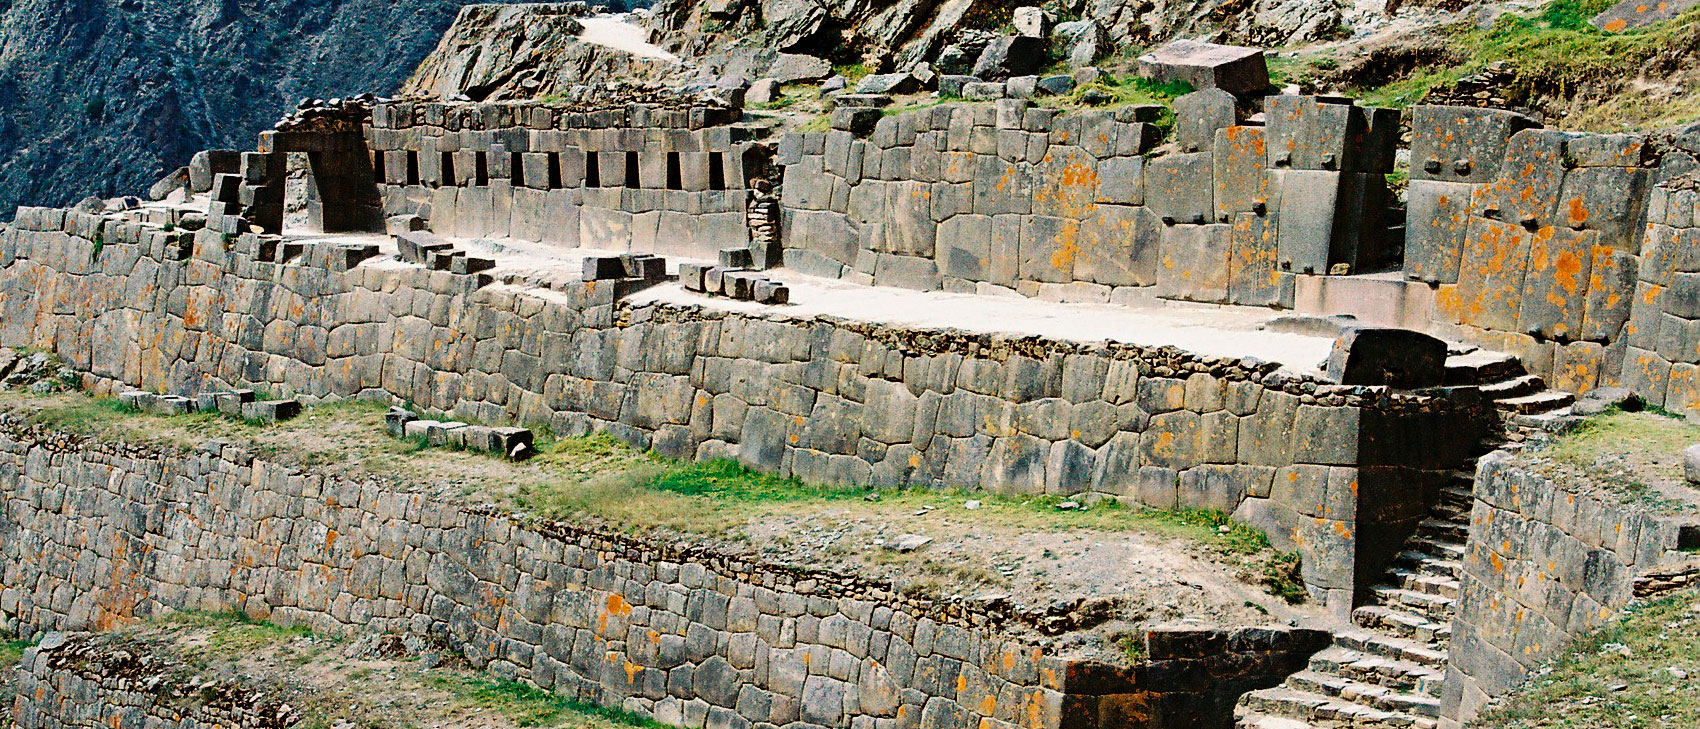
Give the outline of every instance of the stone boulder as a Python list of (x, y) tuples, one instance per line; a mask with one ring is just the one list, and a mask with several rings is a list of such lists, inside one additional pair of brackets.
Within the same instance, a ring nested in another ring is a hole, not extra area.
[(782, 84), (818, 81), (831, 76), (833, 72), (831, 65), (826, 60), (813, 56), (801, 54), (778, 53), (766, 74)]
[(1657, 2), (1647, 2), (1647, 0), (1623, 0), (1592, 18), (1589, 22), (1595, 27), (1609, 33), (1618, 33), (1645, 27), (1674, 18), (1695, 7), (1700, 5), (1700, 0), (1661, 0)]
[(1052, 29), (1050, 36), (1054, 42), (1062, 44), (1068, 48), (1068, 60), (1070, 67), (1078, 69), (1091, 66), (1108, 53), (1108, 39), (1101, 26), (1095, 21), (1089, 18), (1059, 24)]
[(972, 75), (988, 80), (999, 80), (1036, 73), (1046, 60), (1046, 43), (1044, 39), (1025, 36), (1002, 36), (988, 44), (975, 63)]
[(1443, 340), (1418, 331), (1394, 328), (1361, 327), (1348, 329), (1337, 338), (1325, 367), (1327, 378), (1344, 385), (1379, 386), (1407, 389), (1440, 386), (1444, 381), (1447, 346)]
[(881, 94), (892, 95), (913, 93), (920, 90), (920, 81), (908, 73), (889, 73), (866, 76), (858, 84), (855, 91), (859, 94)]
[(1140, 76), (1159, 82), (1187, 82), (1196, 90), (1221, 89), (1239, 97), (1262, 95), (1270, 86), (1266, 60), (1261, 49), (1217, 44), (1183, 39), (1172, 41), (1138, 58)]
[(763, 78), (753, 82), (743, 98), (747, 104), (764, 104), (771, 103), (779, 97), (780, 82), (774, 78)]
[(148, 194), (149, 200), (160, 201), (164, 200), (174, 192), (188, 187), (190, 182), (188, 167), (180, 167), (161, 178), (150, 187)]
[(1044, 38), (1048, 36), (1051, 25), (1051, 18), (1042, 8), (1034, 6), (1015, 8), (1013, 15), (1013, 24), (1018, 34), (1022, 36), (1037, 38)]

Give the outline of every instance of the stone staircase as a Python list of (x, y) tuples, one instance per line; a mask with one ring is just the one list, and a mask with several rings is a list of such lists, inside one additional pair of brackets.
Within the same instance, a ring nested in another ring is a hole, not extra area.
[(1437, 726), (1452, 619), (1459, 587), (1458, 574), (1472, 506), (1473, 461), (1466, 470), (1455, 472), (1437, 502), (1388, 571), (1384, 583), (1372, 588), (1370, 602), (1352, 611), (1353, 628), (1337, 632), (1332, 645), (1312, 657), (1306, 669), (1291, 676), (1280, 686), (1251, 692), (1242, 697), (1235, 713), (1239, 729), (1332, 729), (1337, 727), (1428, 729)]
[(1569, 407), (1577, 401), (1574, 394), (1560, 390), (1549, 389), (1541, 377), (1527, 373), (1520, 360), (1509, 354), (1456, 345), (1446, 364), (1446, 384), (1458, 386), (1477, 385), (1484, 396), (1491, 400), (1513, 426), (1520, 428), (1544, 428), (1561, 422), (1569, 416)]
[[(1242, 697), (1236, 710), (1238, 729), (1430, 729), (1437, 726), (1449, 644), (1473, 497), (1474, 463), (1473, 459), (1451, 475), (1438, 500), (1386, 574), (1383, 583), (1372, 588), (1368, 602), (1352, 611), (1352, 628), (1337, 632), (1332, 645), (1312, 657), (1306, 669), (1289, 677), (1281, 686), (1251, 692)], [(1447, 385), (1479, 387), (1506, 419), (1508, 437), (1517, 440), (1519, 431), (1557, 428), (1569, 419), (1574, 394), (1548, 388), (1541, 377), (1529, 374), (1515, 356), (1465, 347), (1453, 351), (1447, 362)]]

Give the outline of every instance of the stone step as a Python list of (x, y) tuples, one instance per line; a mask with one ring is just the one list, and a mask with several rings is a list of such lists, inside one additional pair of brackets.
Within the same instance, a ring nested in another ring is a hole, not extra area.
[(1373, 707), (1385, 711), (1438, 719), (1440, 706), (1439, 698), (1420, 694), (1403, 693), (1391, 688), (1357, 681), (1341, 676), (1332, 676), (1306, 670), (1289, 677), (1287, 685), (1295, 689)]
[(1407, 543), (1407, 548), (1434, 556), (1442, 559), (1461, 562), (1465, 553), (1464, 545), (1460, 542), (1454, 540), (1429, 538), (1420, 534), (1411, 538)]
[(1405, 660), (1374, 655), (1337, 645), (1333, 645), (1312, 656), (1308, 664), (1310, 669), (1322, 673), (1332, 673), (1368, 683), (1439, 697), (1444, 683), (1444, 671)]
[(1398, 636), (1436, 645), (1446, 644), (1450, 640), (1451, 630), (1448, 625), (1436, 622), (1424, 615), (1383, 605), (1367, 605), (1356, 608), (1352, 614), (1354, 623), (1363, 628), (1382, 631)]
[(1406, 550), (1401, 552), (1395, 557), (1394, 564), (1407, 569), (1435, 575), (1451, 575), (1455, 580), (1461, 568), (1461, 562), (1457, 560), (1440, 558), (1428, 553), (1411, 550)]
[(1546, 383), (1540, 376), (1532, 375), (1525, 375), (1502, 381), (1482, 384), (1479, 389), (1484, 397), (1496, 401), (1532, 395), (1547, 389)]
[(1240, 701), (1248, 710), (1264, 716), (1300, 720), (1316, 727), (1378, 729), (1432, 729), (1436, 724), (1433, 719), (1379, 709), (1311, 692), (1281, 686), (1273, 688), (1256, 690), (1245, 695)]
[(1417, 535), (1424, 537), (1460, 543), (1466, 542), (1468, 538), (1468, 524), (1464, 521), (1452, 521), (1432, 519), (1427, 519), (1419, 524)]
[(1513, 355), (1485, 350), (1478, 350), (1468, 353), (1450, 357), (1446, 360), (1445, 367), (1446, 385), (1478, 385), (1502, 381), (1521, 376), (1526, 372), (1520, 360)]
[(1467, 525), (1471, 512), (1469, 507), (1443, 501), (1432, 505), (1428, 513), (1428, 518), (1442, 521), (1453, 522)]
[(1452, 598), (1395, 587), (1377, 586), (1370, 589), (1372, 593), (1382, 606), (1415, 613), (1436, 623), (1449, 624), (1456, 611), (1456, 601)]
[(1335, 644), (1354, 650), (1379, 656), (1407, 661), (1437, 669), (1444, 669), (1447, 653), (1430, 644), (1364, 630), (1345, 630), (1336, 634)]
[(1470, 479), (1465, 487), (1451, 486), (1443, 487), (1440, 491), (1439, 503), (1447, 504), (1463, 508), (1466, 512), (1472, 508), (1475, 500), (1473, 494), (1473, 479)]
[(1496, 406), (1502, 410), (1506, 410), (1519, 415), (1534, 415), (1558, 410), (1569, 406), (1575, 402), (1575, 395), (1569, 392), (1550, 390), (1526, 396), (1494, 400)]
[(1542, 431), (1558, 434), (1566, 433), (1581, 423), (1585, 419), (1573, 413), (1573, 408), (1567, 406), (1558, 409), (1532, 414), (1517, 414), (1510, 419), (1513, 425), (1524, 431)]
[(1428, 568), (1411, 569), (1397, 566), (1388, 571), (1395, 586), (1414, 591), (1437, 595), (1456, 600), (1460, 589), (1460, 582), (1450, 568), (1436, 565), (1431, 572)]
[(1236, 729), (1316, 729), (1315, 725), (1301, 720), (1286, 717), (1270, 716), (1256, 712), (1240, 710), (1236, 712)]

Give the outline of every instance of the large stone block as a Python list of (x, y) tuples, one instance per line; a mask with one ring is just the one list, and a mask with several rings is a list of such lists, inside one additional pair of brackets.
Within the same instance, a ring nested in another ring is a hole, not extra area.
[(1549, 236), (1534, 236), (1529, 252), (1527, 266), (1522, 287), (1518, 318), (1520, 330), (1540, 338), (1564, 341), (1573, 339), (1582, 327), (1594, 253), (1599, 237), (1599, 232), (1555, 228)]
[(1163, 228), (1159, 244), (1157, 296), (1172, 299), (1218, 303), (1227, 301), (1230, 266), (1229, 260), (1233, 242), (1232, 226), (1221, 224), (1205, 225), (1177, 225)]
[(1453, 283), (1457, 281), (1464, 243), (1469, 226), (1471, 195), (1478, 186), (1464, 183), (1413, 179), (1409, 184), (1404, 269), (1407, 278), (1432, 283)]
[(1228, 303), (1255, 306), (1274, 306), (1291, 303), (1291, 293), (1283, 295), (1283, 275), (1278, 266), (1279, 252), (1277, 236), (1278, 220), (1245, 211), (1234, 216), (1231, 233), (1231, 249), (1228, 259)]
[(1278, 206), (1280, 200), (1273, 186), (1273, 178), (1266, 170), (1267, 153), (1265, 131), (1262, 127), (1242, 126), (1231, 126), (1216, 131), (1213, 142), (1214, 222), (1231, 222), (1236, 214), (1245, 212), (1268, 213)]
[(1232, 93), (1211, 87), (1178, 97), (1174, 103), (1176, 141), (1183, 152), (1211, 151), (1218, 131), (1233, 126), (1236, 121), (1236, 101)]
[(1080, 223), (1078, 234), (1078, 251), (1073, 273), (1075, 279), (1113, 286), (1148, 286), (1156, 282), (1161, 238), (1164, 228), (1156, 214), (1144, 206), (1098, 205), (1094, 213)]
[(1214, 220), (1215, 214), (1212, 153), (1207, 152), (1169, 155), (1151, 160), (1146, 167), (1146, 204), (1168, 224), (1199, 224)]
[(1568, 135), (1563, 132), (1544, 130), (1525, 130), (1512, 135), (1498, 174), (1482, 194), (1476, 212), (1491, 219), (1532, 228), (1558, 224), (1557, 210), (1565, 172), (1564, 164)]
[(1536, 126), (1534, 121), (1520, 114), (1502, 110), (1455, 106), (1418, 105), (1412, 108), (1411, 180), (1478, 183), (1489, 183), (1497, 178), (1512, 135), (1524, 129)]
[(1458, 314), (1462, 322), (1487, 329), (1514, 331), (1517, 326), (1529, 253), (1537, 238), (1546, 239), (1555, 233), (1551, 227), (1532, 232), (1520, 226), (1483, 218), (1473, 218), (1465, 242), (1457, 288)]
[(1326, 366), (1326, 374), (1330, 379), (1345, 385), (1385, 386), (1406, 389), (1438, 386), (1444, 381), (1447, 346), (1443, 340), (1418, 331), (1390, 328), (1355, 327), (1345, 331), (1335, 341)]
[(1651, 182), (1651, 171), (1645, 169), (1613, 167), (1586, 167), (1568, 171), (1561, 188), (1558, 214), (1562, 224), (1573, 229), (1598, 231), (1601, 244), (1623, 251), (1636, 252), (1644, 229), (1644, 218), (1647, 208), (1647, 196)]
[(1184, 81), (1196, 89), (1219, 89), (1238, 96), (1254, 96), (1262, 93), (1270, 87), (1266, 60), (1261, 49), (1217, 44), (1183, 39), (1172, 41), (1138, 58), (1140, 76), (1161, 82)]

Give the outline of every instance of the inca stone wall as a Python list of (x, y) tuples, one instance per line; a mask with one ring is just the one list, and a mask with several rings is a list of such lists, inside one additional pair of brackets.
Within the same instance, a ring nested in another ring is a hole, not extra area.
[(1648, 399), (1650, 403), (1683, 413), (1700, 412), (1700, 195), (1692, 178), (1658, 186), (1653, 190), (1631, 318), (1627, 328), (1627, 353), (1620, 382)]
[(434, 232), (469, 237), (509, 236), (570, 246), (712, 259), (720, 248), (750, 245), (745, 218), (749, 183), (768, 160), (761, 147), (735, 135), (736, 109), (703, 105), (627, 103), (612, 92), (609, 98), (578, 103), (427, 104), (401, 103), (377, 106), (367, 134), (386, 215), (417, 214), (430, 220)]
[(1306, 581), (1317, 596), (1344, 610), (1414, 528), (1444, 473), (1460, 463), (1480, 432), (1470, 392), (1424, 394), (1332, 385), (1252, 360), (1203, 359), (1177, 350), (887, 328), (838, 320), (801, 320), (615, 301), (614, 282), (590, 282), (561, 291), (492, 284), (489, 275), (434, 271), (333, 243), (305, 246), (251, 233), (229, 239), (211, 231), (166, 230), (156, 211), (106, 216), (25, 208), (0, 242), (5, 287), (0, 290), (0, 342), (51, 349), (113, 390), (131, 387), (177, 394), (252, 385), (311, 396), (377, 396), (492, 424), (550, 425), (557, 433), (607, 432), (677, 458), (736, 458), (756, 468), (821, 483), (947, 486), (1031, 494), (1096, 492), (1156, 507), (1214, 507), (1267, 530), (1280, 547), (1302, 551)]
[(1146, 156), (1159, 140), (1156, 106), (1062, 115), (1012, 98), (989, 105), (948, 105), (882, 117), (868, 129), (853, 114), (835, 114), (833, 131), (785, 135), (779, 143), (779, 162), (785, 166), (785, 261), (801, 271), (879, 285), (985, 293), (1006, 291), (1067, 300), (1133, 302), (1149, 298), (1291, 307), (1294, 273), (1327, 273), (1337, 265), (1367, 271), (1394, 261), (1388, 245), (1386, 181), (1400, 116), (1396, 111), (1320, 102), (1314, 97), (1270, 97), (1268, 126), (1239, 126), (1233, 96), (1212, 90), (1189, 95), (1176, 102), (1175, 153)]
[(1502, 451), (1481, 459), (1475, 479), (1475, 504), (1460, 576), (1460, 588), (1443, 700), (1443, 715), (1454, 721), (1468, 721), (1492, 698), (1513, 689), (1533, 670), (1562, 652), (1574, 638), (1609, 620), (1634, 597), (1691, 582), (1700, 574), (1700, 558), (1679, 550), (1700, 547), (1700, 534), (1683, 519), (1665, 516), (1585, 480), (1550, 476)]
[[(849, 575), (757, 563), (672, 540), (654, 541), (555, 522), (532, 521), (487, 508), (465, 509), (440, 494), (402, 491), (375, 480), (357, 482), (265, 463), (233, 444), (212, 443), (191, 454), (88, 441), (27, 426), (0, 419), (0, 537), (6, 557), (0, 612), (13, 632), (112, 627), (177, 609), (237, 610), (285, 624), (305, 624), (325, 633), (410, 632), (440, 638), (494, 675), (524, 680), (577, 699), (632, 710), (681, 727), (774, 727), (798, 722), (825, 727), (1058, 729), (1104, 725), (1139, 727), (1228, 726), (1237, 693), (1279, 680), (1327, 642), (1322, 632), (1280, 628), (1153, 630), (1146, 640), (1149, 661), (1126, 669), (1059, 658), (1018, 638), (1023, 616), (1008, 609), (918, 598)], [(25, 671), (61, 695), (101, 697), (110, 690), (102, 675), (66, 676), (64, 662), (37, 655)], [(101, 710), (24, 702), (19, 718), (50, 717), (25, 726), (80, 726), (75, 717)]]

